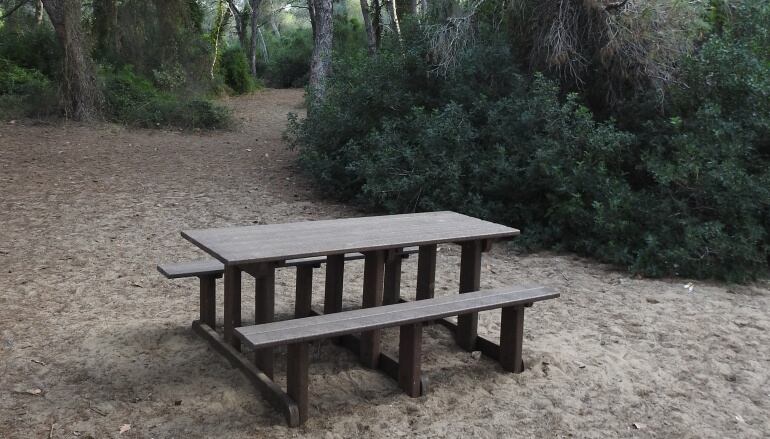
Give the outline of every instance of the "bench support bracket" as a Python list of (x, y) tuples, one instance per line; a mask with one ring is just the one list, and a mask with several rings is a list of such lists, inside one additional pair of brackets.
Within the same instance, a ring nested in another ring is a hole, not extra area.
[(273, 381), (259, 369), (233, 346), (221, 338), (214, 329), (199, 321), (193, 321), (192, 329), (228, 360), (232, 366), (238, 368), (254, 386), (257, 391), (277, 410), (283, 414), (289, 426), (293, 427), (300, 426), (301, 420), (300, 407), (296, 401), (285, 392)]

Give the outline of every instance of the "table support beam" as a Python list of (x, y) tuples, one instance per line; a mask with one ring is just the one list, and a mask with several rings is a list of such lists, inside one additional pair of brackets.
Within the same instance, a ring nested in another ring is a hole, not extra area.
[[(459, 292), (464, 293), (478, 291), (480, 287), (481, 257), (483, 246), (483, 241), (476, 240), (461, 243), (462, 248), (461, 253), (460, 281)], [(459, 346), (468, 351), (472, 351), (476, 343), (478, 320), (478, 313), (472, 313), (458, 316), (458, 329), (456, 333), (456, 339)]]
[(419, 397), (421, 394), (421, 359), (422, 323), (404, 325), (400, 327), (399, 344), (399, 386), (411, 397)]
[(399, 302), (400, 298), (401, 271), (402, 265), (402, 249), (399, 248), (388, 251), (385, 264), (384, 284), (383, 301), (383, 305), (395, 304)]
[(205, 275), (199, 276), (200, 284), (200, 320), (214, 329), (216, 322), (216, 275)]
[(232, 366), (238, 368), (254, 386), (257, 391), (277, 410), (283, 414), (290, 428), (300, 425), (300, 416), (298, 404), (273, 381), (246, 358), (229, 343), (225, 341), (209, 326), (199, 321), (194, 321), (192, 325), (193, 330), (210, 344), (214, 349), (225, 357)]
[[(269, 263), (264, 263), (255, 271), (260, 274), (255, 279), (255, 324), (260, 324), (273, 322), (275, 309), (275, 264)], [(254, 351), (256, 365), (269, 377), (273, 378), (274, 368), (273, 348), (267, 348)]]
[(500, 336), (500, 362), (504, 370), (516, 373), (521, 373), (524, 369), (523, 365), (522, 354), (524, 319), (524, 307), (518, 306), (516, 307), (506, 307), (502, 308)]
[(287, 394), (294, 400), (297, 405), (299, 414), (299, 424), (303, 424), (308, 419), (308, 378), (309, 362), (308, 343), (297, 343), (288, 345), (287, 350)]
[(437, 244), (419, 246), (418, 261), (416, 295), (417, 300), (429, 299), (434, 297), (435, 289), (436, 256), (437, 252)]
[[(381, 306), (383, 301), (384, 273), (385, 251), (374, 251), (365, 253), (365, 261), (363, 285), (363, 300), (362, 307), (367, 308)], [(381, 330), (375, 330), (362, 333), (362, 340), (360, 356), (363, 365), (370, 368), (377, 368), (377, 364), (380, 352), (380, 342)]]
[(327, 255), (325, 291), (324, 313), (329, 313), (340, 312), (342, 308), (345, 254)]
[(225, 265), (224, 271), (224, 340), (232, 345), (239, 352), (241, 348), (239, 339), (234, 336), (234, 328), (242, 326), (241, 315), (241, 271), (239, 267)]
[(312, 302), (313, 276), (314, 266), (296, 266), (296, 284), (295, 307), (295, 318), (299, 318), (308, 317), (310, 314)]

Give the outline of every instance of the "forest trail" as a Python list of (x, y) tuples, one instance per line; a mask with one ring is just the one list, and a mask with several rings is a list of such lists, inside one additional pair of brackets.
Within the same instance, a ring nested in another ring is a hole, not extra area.
[[(310, 420), (301, 430), (287, 430), (281, 416), (255, 395), (248, 381), (189, 330), (198, 305), (196, 280), (167, 281), (154, 270), (157, 262), (198, 258), (203, 255), (178, 235), (181, 229), (295, 221), (362, 215), (353, 208), (321, 200), (310, 181), (300, 175), (282, 137), (288, 111), (302, 113), (302, 90), (264, 90), (249, 96), (227, 99), (240, 126), (227, 132), (190, 132), (129, 129), (121, 126), (17, 121), (0, 127), (0, 437), (297, 437), (561, 437), (590, 435), (594, 437), (765, 437), (769, 434), (770, 286), (767, 281), (743, 287), (698, 281), (690, 292), (687, 279), (647, 280), (578, 257), (548, 253), (520, 256), (500, 247), (484, 258), (482, 288), (532, 281), (558, 288), (562, 298), (535, 306), (527, 314), (524, 354), (526, 370), (522, 375), (503, 374), (495, 363), (458, 350), (444, 328), (427, 327), (424, 336), (424, 370), (432, 384), (429, 395), (415, 400), (404, 396), (390, 379), (359, 366), (354, 356), (326, 342), (313, 347)], [(452, 246), (440, 247), (436, 294), (455, 294), (460, 253)], [(294, 271), (278, 270), (276, 306), (280, 317), (292, 314)], [(360, 307), (361, 263), (347, 265), (345, 306)], [(479, 332), (498, 336), (499, 313), (484, 313), (479, 321)], [(414, 258), (405, 262), (402, 289), (409, 298), (416, 283)], [(253, 319), (253, 282), (246, 278), (244, 322)], [(385, 331), (384, 349), (396, 351), (397, 332)], [(315, 303), (322, 301), (323, 270), (317, 270)], [(280, 353), (278, 377), (286, 365)], [(128, 423), (130, 431), (118, 433)]]

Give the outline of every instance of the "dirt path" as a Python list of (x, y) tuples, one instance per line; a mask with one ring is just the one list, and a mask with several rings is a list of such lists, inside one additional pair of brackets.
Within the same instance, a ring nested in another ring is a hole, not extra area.
[[(46, 125), (27, 122), (0, 125), (0, 438), (83, 437), (402, 437), (770, 437), (770, 287), (767, 282), (745, 287), (696, 282), (692, 293), (683, 287), (687, 280), (656, 281), (633, 279), (594, 263), (569, 256), (547, 254), (519, 257), (499, 248), (483, 261), (483, 288), (525, 280), (556, 286), (563, 298), (533, 307), (528, 313), (524, 353), (527, 371), (520, 375), (503, 374), (495, 363), (460, 352), (444, 329), (431, 327), (424, 332), (424, 369), (433, 384), (429, 395), (419, 399), (406, 398), (389, 379), (358, 366), (353, 356), (326, 342), (313, 349), (311, 375), (311, 419), (302, 429), (288, 430), (279, 415), (256, 396), (245, 379), (188, 329), (197, 312), (197, 286), (194, 280), (167, 281), (155, 272), (155, 263), (202, 256), (177, 233), (188, 228), (282, 222), (361, 215), (351, 208), (320, 201), (293, 166), (293, 155), (280, 140), (288, 111), (301, 111), (302, 92), (269, 90), (229, 101), (244, 127), (224, 134), (134, 130), (113, 126)], [(439, 294), (454, 294), (459, 252), (448, 246), (440, 249), (437, 282)], [(278, 312), (285, 316), (292, 311), (293, 271), (282, 270), (278, 278)], [(346, 306), (355, 307), (360, 300), (361, 263), (352, 263), (347, 271)], [(483, 314), (479, 331), (496, 336), (500, 324), (498, 313)], [(414, 291), (415, 260), (404, 264), (403, 291)], [(396, 332), (386, 332), (385, 349), (395, 352)], [(245, 310), (252, 310), (253, 288), (245, 286)], [(124, 423), (132, 429), (119, 434)]]

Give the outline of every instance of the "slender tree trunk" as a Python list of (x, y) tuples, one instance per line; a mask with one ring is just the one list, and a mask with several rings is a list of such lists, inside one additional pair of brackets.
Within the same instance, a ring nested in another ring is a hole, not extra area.
[(98, 107), (101, 100), (99, 91), (97, 87), (92, 63), (83, 46), (83, 40), (81, 28), (81, 5), (79, 0), (43, 0), (43, 5), (52, 23), (59, 41), (64, 51), (64, 63), (63, 68), (62, 91), (65, 113), (69, 117), (81, 120), (88, 120), (96, 118), (98, 114)]
[(259, 8), (260, 8), (261, 0), (250, 0), (251, 15), (250, 16), (250, 26), (251, 30), (249, 50), (249, 58), (252, 76), (257, 77), (257, 58), (258, 30)]
[(275, 35), (280, 38), (281, 37), (281, 33), (278, 24), (276, 20), (276, 14), (271, 14), (270, 19), (270, 23), (272, 30), (274, 34)]
[(260, 47), (262, 55), (264, 62), (269, 62), (269, 54), (263, 34), (260, 27), (259, 29), (258, 27), (258, 34), (260, 42)]
[(377, 43), (368, 4), (368, 0), (360, 0), (361, 7), (363, 18), (364, 25), (367, 37), (368, 51), (370, 55), (375, 55), (377, 48)]
[(37, 26), (41, 25), (43, 21), (43, 7), (42, 0), (36, 0), (35, 3), (35, 22)]
[(332, 0), (311, 0), (314, 4), (315, 28), (315, 32), (314, 44), (311, 61), (310, 82), (311, 104), (311, 108), (321, 103), (325, 98), (327, 82), (331, 74), (331, 61), (333, 40), (332, 29), (332, 17), (333, 9)]
[(396, 34), (400, 41), (401, 35), (400, 26), (397, 13), (397, 8), (395, 0), (385, 0), (389, 16), (390, 16), (393, 30)]
[(93, 32), (95, 40), (95, 51), (98, 56), (115, 56), (118, 50), (118, 9), (116, 0), (93, 0)]
[(229, 10), (222, 7), (222, 3), (220, 1), (218, 8), (217, 20), (215, 21), (214, 36), (213, 35), (214, 43), (214, 50), (212, 62), (210, 70), (210, 78), (214, 80), (216, 68), (216, 65), (219, 60), (219, 46), (222, 30), (228, 18)]
[(427, 15), (428, 9), (428, 1), (426, 0), (420, 0), (420, 12), (422, 16)]
[(314, 0), (307, 0), (309, 16), (310, 18), (312, 32), (313, 38), (314, 43), (315, 43), (316, 37), (316, 14)]
[(239, 11), (233, 0), (227, 0), (228, 7), (232, 16), (233, 16), (235, 23), (236, 32), (241, 46), (245, 51), (246, 48), (246, 41), (247, 35), (243, 18), (241, 11)]
[(373, 15), (372, 24), (373, 29), (374, 33), (374, 37), (376, 48), (379, 49), (381, 43), (382, 35), (382, 5), (379, 0), (372, 0)]

